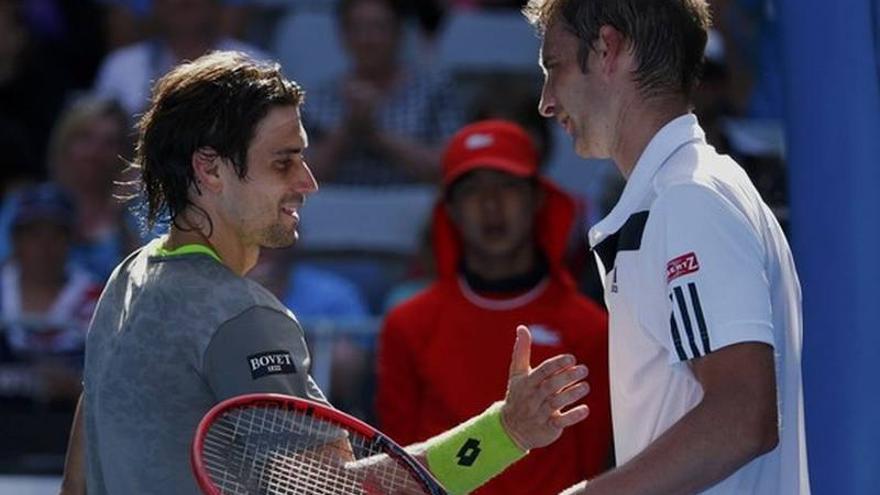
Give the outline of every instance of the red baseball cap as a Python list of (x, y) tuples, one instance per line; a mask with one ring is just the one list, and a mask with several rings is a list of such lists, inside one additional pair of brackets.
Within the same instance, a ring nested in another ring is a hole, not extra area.
[(442, 161), (442, 182), (444, 187), (449, 185), (466, 173), (476, 169), (495, 169), (521, 177), (531, 177), (538, 174), (538, 154), (532, 139), (524, 129), (515, 123), (497, 119), (476, 122), (463, 127), (450, 140), (445, 150)]

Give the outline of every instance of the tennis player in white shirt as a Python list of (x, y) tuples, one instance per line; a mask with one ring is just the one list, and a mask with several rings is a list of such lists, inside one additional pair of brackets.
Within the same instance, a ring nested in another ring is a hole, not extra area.
[(800, 364), (802, 339), (800, 287), (788, 244), (775, 218), (742, 169), (730, 157), (720, 155), (708, 143), (691, 109), (691, 97), (698, 80), (711, 17), (705, 0), (531, 0), (524, 12), (542, 35), (541, 64), (546, 76), (539, 110), (545, 117), (553, 117), (570, 133), (579, 156), (611, 158), (628, 181), (621, 198), (610, 214), (591, 229), (589, 237), (604, 276), (606, 302), (610, 313), (610, 381), (617, 469), (571, 488), (566, 493), (631, 495), (640, 494), (809, 494)]

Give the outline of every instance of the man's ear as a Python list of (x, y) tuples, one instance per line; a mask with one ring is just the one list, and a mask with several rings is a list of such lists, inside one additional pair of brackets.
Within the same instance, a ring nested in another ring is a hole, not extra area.
[(217, 192), (222, 190), (222, 180), (220, 170), (223, 160), (213, 148), (209, 147), (202, 147), (193, 152), (191, 159), (191, 165), (193, 169), (195, 182), (196, 187), (200, 194), (202, 191)]
[(606, 76), (611, 76), (625, 67), (627, 63), (626, 59), (629, 55), (629, 49), (628, 42), (624, 35), (615, 28), (609, 25), (604, 25), (600, 27), (599, 34), (595, 43), (595, 53), (597, 57), (601, 73)]

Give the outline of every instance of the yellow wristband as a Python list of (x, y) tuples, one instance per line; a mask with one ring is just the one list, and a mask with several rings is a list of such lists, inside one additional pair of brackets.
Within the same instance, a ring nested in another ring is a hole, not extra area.
[(520, 449), (503, 428), (501, 421), (501, 402), (496, 402), (480, 415), (437, 437), (428, 443), (426, 453), (428, 466), (432, 473), (451, 495), (461, 495), (469, 493), (529, 453)]

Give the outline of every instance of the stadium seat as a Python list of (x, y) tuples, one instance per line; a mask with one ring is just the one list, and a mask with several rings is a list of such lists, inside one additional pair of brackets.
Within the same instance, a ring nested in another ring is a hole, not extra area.
[(368, 188), (333, 186), (322, 187), (320, 192), (309, 198), (302, 211), (301, 239), (297, 246), (298, 251), (312, 263), (353, 281), (365, 296), (373, 314), (380, 314), (388, 290), (404, 277), (413, 257), (420, 247), (422, 233), (429, 219), (436, 196), (436, 189), (429, 186), (415, 186), (380, 188)]
[(437, 52), (437, 59), (442, 67), (455, 73), (466, 73), (504, 70), (509, 71), (538, 72), (537, 64), (540, 41), (533, 27), (517, 12), (495, 12), (463, 11), (451, 13), (440, 36)]

